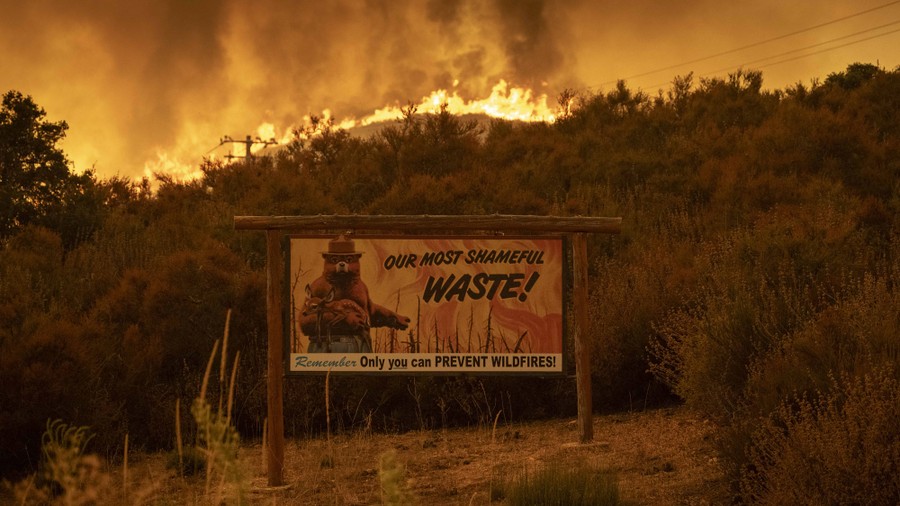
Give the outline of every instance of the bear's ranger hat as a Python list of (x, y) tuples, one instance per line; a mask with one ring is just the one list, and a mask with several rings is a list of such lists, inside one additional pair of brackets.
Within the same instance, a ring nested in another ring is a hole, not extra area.
[(328, 246), (328, 252), (322, 252), (323, 255), (362, 255), (362, 252), (355, 251), (355, 244), (353, 240), (346, 238), (343, 233), (336, 238), (329, 241)]

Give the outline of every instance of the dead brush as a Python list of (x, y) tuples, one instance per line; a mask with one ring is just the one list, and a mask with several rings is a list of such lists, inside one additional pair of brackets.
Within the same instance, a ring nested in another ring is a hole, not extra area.
[(833, 378), (830, 390), (784, 402), (754, 437), (750, 453), (752, 460), (740, 484), (744, 499), (753, 504), (900, 504), (900, 429), (897, 424), (900, 413), (900, 378), (892, 363), (856, 377), (848, 374)]

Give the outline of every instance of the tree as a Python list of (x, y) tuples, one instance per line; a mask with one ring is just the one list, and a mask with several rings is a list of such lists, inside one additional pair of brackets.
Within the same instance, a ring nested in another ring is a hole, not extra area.
[(46, 113), (31, 98), (17, 91), (12, 90), (3, 95), (0, 111), (0, 240), (7, 237), (25, 225), (39, 222), (64, 202), (74, 186), (79, 186), (82, 179), (74, 176), (70, 171), (69, 162), (57, 143), (63, 139), (68, 126), (65, 121), (51, 122), (45, 119)]
[(828, 75), (825, 81), (825, 85), (836, 85), (847, 90), (851, 90), (859, 87), (864, 83), (882, 72), (878, 66), (871, 64), (857, 63), (850, 64), (845, 72), (832, 73)]

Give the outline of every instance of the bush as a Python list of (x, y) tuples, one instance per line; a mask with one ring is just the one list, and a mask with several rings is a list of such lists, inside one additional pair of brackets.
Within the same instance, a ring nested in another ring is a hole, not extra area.
[[(784, 491), (786, 484), (767, 483), (800, 471), (779, 466), (807, 466), (805, 473), (840, 475), (852, 459), (878, 459), (890, 466), (894, 457), (872, 456), (867, 441), (839, 443), (850, 449), (847, 456), (826, 459), (815, 465), (800, 462), (800, 456), (815, 460), (815, 444), (824, 444), (841, 423), (849, 431), (858, 410), (849, 399), (875, 384), (868, 377), (876, 371), (897, 369), (900, 331), (900, 294), (895, 289), (898, 279), (895, 242), (888, 243), (883, 260), (871, 259), (847, 249), (844, 275), (829, 274), (837, 260), (827, 257), (822, 264), (801, 261), (808, 244), (798, 251), (786, 243), (794, 261), (777, 261), (772, 246), (777, 237), (756, 234), (757, 241), (746, 241), (767, 254), (756, 257), (733, 247), (736, 255), (754, 260), (743, 268), (718, 261), (712, 263), (710, 281), (689, 306), (675, 310), (654, 326), (659, 338), (651, 347), (653, 371), (691, 405), (714, 417), (722, 425), (718, 440), (725, 470), (737, 494), (745, 495), (744, 499), (783, 504), (790, 493), (805, 498), (814, 492)], [(869, 415), (889, 417), (895, 407), (880, 404), (874, 395)], [(859, 276), (852, 272), (863, 262), (871, 262), (872, 273)], [(843, 487), (847, 490), (865, 489), (866, 485), (852, 484)], [(799, 477), (794, 484), (801, 489), (808, 486)], [(876, 428), (881, 421), (870, 418), (868, 423)], [(842, 438), (856, 438), (852, 431)], [(823, 500), (830, 504), (843, 502)]]
[(830, 392), (801, 398), (782, 404), (753, 437), (750, 455), (750, 465), (744, 474), (741, 484), (745, 499), (761, 504), (852, 504), (893, 505), (900, 504), (900, 411), (900, 379), (892, 368), (886, 367), (860, 377), (836, 379)]

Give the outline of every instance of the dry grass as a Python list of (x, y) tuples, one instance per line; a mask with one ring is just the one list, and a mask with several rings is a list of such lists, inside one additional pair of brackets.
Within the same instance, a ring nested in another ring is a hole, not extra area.
[[(512, 425), (499, 425), (494, 432), (491, 427), (407, 433), (398, 435), (342, 434), (332, 436), (330, 445), (324, 438), (288, 442), (286, 450), (286, 488), (272, 490), (266, 487), (265, 470), (257, 464), (263, 460), (261, 444), (242, 446), (240, 458), (253, 474), (250, 500), (255, 504), (369, 505), (381, 503), (379, 464), (381, 456), (393, 450), (399, 463), (405, 467), (405, 489), (418, 503), (432, 506), (449, 505), (490, 504), (491, 481), (512, 476), (525, 468), (536, 469), (545, 463), (571, 459), (585, 462), (597, 469), (611, 471), (617, 476), (621, 500), (626, 504), (655, 505), (689, 504), (694, 505), (727, 503), (723, 475), (713, 449), (713, 425), (681, 407), (595, 417), (595, 443), (580, 445), (575, 420), (558, 420)], [(164, 473), (165, 455), (133, 456), (128, 473), (138, 480), (148, 476), (165, 479), (157, 497), (164, 503), (204, 504), (203, 478), (178, 478)], [(333, 455), (333, 466), (323, 466), (323, 457)]]

